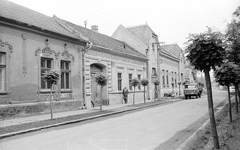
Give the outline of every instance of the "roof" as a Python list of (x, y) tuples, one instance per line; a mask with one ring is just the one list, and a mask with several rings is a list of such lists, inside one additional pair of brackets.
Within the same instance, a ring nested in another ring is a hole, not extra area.
[[(52, 32), (66, 36), (77, 39), (81, 39), (80, 38), (78, 37), (66, 30), (53, 19), (53, 18), (40, 13), (33, 10), (25, 7), (6, 0), (0, 0), (0, 19), (7, 19), (13, 21), (14, 21), (17, 23), (22, 23), (22, 24), (30, 26), (35, 27), (44, 31), (48, 31)], [(82, 39), (80, 40), (82, 40), (85, 41)]]
[(127, 29), (140, 39), (146, 44), (148, 45), (151, 37), (152, 37), (152, 33), (153, 34), (157, 36), (157, 34), (146, 24), (142, 25), (140, 25), (129, 27), (127, 27)]
[(161, 48), (162, 52), (167, 54), (170, 55), (175, 58), (180, 59), (180, 57), (182, 49), (176, 44), (167, 44), (165, 45), (161, 45)]
[(125, 42), (117, 40), (109, 36), (96, 32), (78, 25), (71, 23), (63, 20), (61, 21), (66, 23), (79, 32), (83, 36), (88, 38), (89, 40), (93, 45), (103, 47), (116, 53), (121, 53), (125, 55), (135, 56), (136, 57), (140, 58), (147, 59), (146, 56), (137, 51), (125, 43)]

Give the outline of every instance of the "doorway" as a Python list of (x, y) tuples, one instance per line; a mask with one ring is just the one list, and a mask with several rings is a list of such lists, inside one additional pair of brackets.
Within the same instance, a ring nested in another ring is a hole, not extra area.
[[(101, 92), (100, 94), (101, 90), (100, 92), (101, 88), (100, 90), (101, 87), (98, 85), (97, 84), (95, 80), (96, 75), (100, 73), (104, 73), (105, 72), (104, 69), (105, 71), (105, 66), (104, 66), (101, 64), (95, 64), (97, 63), (90, 65), (91, 82), (91, 99), (93, 106), (95, 106), (99, 105), (100, 101), (100, 96)], [(104, 98), (104, 89), (102, 95)]]

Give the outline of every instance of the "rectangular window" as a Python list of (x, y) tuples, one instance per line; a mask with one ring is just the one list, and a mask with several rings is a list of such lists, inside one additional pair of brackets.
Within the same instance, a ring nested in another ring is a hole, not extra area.
[(131, 82), (132, 80), (132, 74), (129, 74), (129, 90), (132, 90)]
[(43, 77), (43, 74), (47, 71), (51, 70), (53, 67), (53, 59), (47, 58), (42, 57), (41, 60), (41, 89), (51, 89), (51, 84), (49, 82), (45, 82), (42, 77)]
[(152, 68), (152, 76), (157, 76), (156, 69), (157, 68)]
[(117, 75), (118, 81), (118, 91), (121, 91), (122, 89), (122, 73), (118, 73)]
[(69, 61), (65, 61), (61, 60), (60, 66), (61, 72), (61, 89), (70, 89), (70, 85), (71, 81), (70, 83), (71, 71), (71, 62)]
[[(139, 90), (141, 90), (141, 84), (139, 84), (138, 87)], [(138, 79), (141, 80), (141, 75), (138, 75)]]
[(165, 86), (165, 70), (162, 70), (162, 82), (164, 88)]
[(177, 87), (177, 73), (175, 71), (175, 87)]
[(185, 81), (184, 80), (183, 77), (183, 73), (181, 73), (181, 82)]
[(0, 91), (5, 91), (6, 89), (5, 90), (6, 86), (6, 53), (0, 53)]
[(168, 74), (168, 70), (166, 70), (166, 77), (167, 87), (169, 87)]

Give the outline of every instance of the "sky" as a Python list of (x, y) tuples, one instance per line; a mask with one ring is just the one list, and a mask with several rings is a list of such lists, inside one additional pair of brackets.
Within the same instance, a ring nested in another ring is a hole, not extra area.
[(184, 44), (187, 40), (189, 33), (200, 33), (207, 30), (207, 26), (216, 28), (221, 31), (225, 31), (226, 25), (232, 20), (232, 14), (240, 4), (240, 0), (9, 0), (11, 1), (39, 12), (51, 17), (55, 15), (60, 18), (84, 27), (84, 21), (88, 21), (86, 27), (90, 29), (92, 25), (98, 25), (99, 32), (106, 35), (111, 36), (120, 24), (125, 27), (148, 24), (153, 31), (157, 34), (160, 42), (164, 42), (168, 44), (176, 43), (183, 48), (187, 45)]

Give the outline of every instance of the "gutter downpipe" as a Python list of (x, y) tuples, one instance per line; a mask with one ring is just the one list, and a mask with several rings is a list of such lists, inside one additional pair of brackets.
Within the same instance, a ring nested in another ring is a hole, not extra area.
[[(149, 60), (148, 56), (149, 48), (148, 46), (145, 50), (147, 59), (146, 69), (147, 79), (150, 81), (149, 75)], [(147, 86), (147, 100), (149, 100), (150, 88), (150, 82), (149, 83)]]
[(87, 44), (82, 50), (82, 87), (83, 97), (85, 107), (86, 105), (86, 95), (85, 82), (86, 84), (85, 79), (85, 55), (88, 50), (92, 47), (92, 43), (87, 43)]
[(158, 100), (160, 100), (161, 94), (161, 83), (162, 85), (161, 78), (161, 65), (160, 67), (161, 61), (160, 57), (161, 49), (160, 43), (158, 44), (157, 45), (157, 51), (158, 49), (157, 54), (157, 60), (158, 74), (158, 78), (160, 82), (160, 84), (158, 86)]

